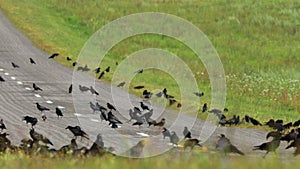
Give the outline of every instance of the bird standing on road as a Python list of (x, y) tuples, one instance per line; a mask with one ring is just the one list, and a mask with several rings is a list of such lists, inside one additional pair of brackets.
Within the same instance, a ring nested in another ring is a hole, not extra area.
[(268, 133), (266, 138), (268, 139), (269, 137), (273, 137), (273, 140), (269, 142), (263, 143), (260, 145), (256, 146), (255, 145), (253, 150), (261, 150), (266, 151), (266, 154), (262, 157), (264, 157), (270, 152), (276, 152), (276, 149), (279, 147), (280, 143), (281, 133), (279, 132), (270, 132)]
[(68, 89), (68, 93), (71, 94), (72, 92), (72, 88), (73, 90), (72, 84), (71, 84)]
[(41, 88), (34, 83), (33, 84), (33, 90), (36, 91), (43, 91)]
[(90, 91), (92, 94), (99, 95), (99, 94), (91, 85), (90, 87)]
[(113, 110), (118, 111), (116, 109), (112, 104), (108, 103), (107, 102), (107, 107), (109, 110)]
[(88, 133), (86, 133), (82, 130), (80, 126), (73, 126), (75, 127), (71, 126), (68, 126), (64, 129), (69, 129), (73, 134), (75, 136), (75, 140), (79, 135), (82, 139), (82, 137), (88, 139), (89, 141), (89, 138), (87, 134)]
[(50, 111), (50, 109), (39, 104), (40, 103), (35, 103), (37, 107), (38, 110), (42, 112), (45, 111)]
[(63, 114), (61, 110), (57, 107), (56, 108), (56, 114), (58, 117), (59, 120), (59, 117), (63, 117)]
[(36, 125), (38, 121), (37, 118), (29, 116), (24, 116), (22, 120), (26, 122), (26, 124), (30, 123), (32, 127), (32, 128)]
[(185, 125), (183, 133), (185, 139), (186, 138), (192, 138), (191, 135), (191, 133)]
[(1, 75), (0, 78), (0, 82), (2, 82), (0, 83), (5, 82), (5, 80)]
[(172, 144), (177, 146), (179, 141), (180, 141), (178, 136), (177, 135), (175, 131), (172, 131), (171, 134), (170, 141)]
[(13, 67), (14, 68), (19, 68), (19, 66), (13, 62), (11, 63)]
[(228, 138), (223, 134), (222, 133), (219, 139), (216, 144), (216, 148), (222, 153), (226, 155), (226, 154), (231, 153), (237, 153), (241, 155), (244, 155), (244, 153), (239, 150), (233, 145), (232, 144)]
[(0, 128), (2, 132), (4, 129), (6, 129), (6, 127), (3, 121), (3, 119), (1, 119), (0, 122)]
[(113, 115), (111, 111), (109, 113), (108, 111), (107, 118), (109, 122), (109, 126), (110, 125), (113, 124), (111, 125), (123, 124), (117, 117)]
[(36, 64), (36, 63), (32, 58), (28, 58), (30, 59), (30, 63), (32, 64)]
[(123, 82), (121, 82), (116, 86), (119, 87), (123, 87), (125, 84), (124, 80)]
[(30, 135), (34, 142), (38, 142), (40, 141), (44, 143), (45, 144), (49, 144), (53, 146), (53, 143), (46, 137), (39, 133), (38, 133), (32, 128), (30, 131)]

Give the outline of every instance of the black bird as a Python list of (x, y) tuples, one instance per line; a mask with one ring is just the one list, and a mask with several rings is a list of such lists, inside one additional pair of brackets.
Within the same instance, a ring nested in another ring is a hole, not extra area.
[(144, 90), (142, 94), (143, 94), (144, 98), (147, 98), (148, 99), (152, 97), (153, 93), (149, 92), (146, 90)]
[(37, 107), (38, 110), (42, 112), (45, 111), (50, 111), (50, 109), (39, 104), (40, 103), (35, 103)]
[(32, 58), (28, 58), (30, 59), (30, 63), (32, 64), (36, 64), (36, 63)]
[(202, 111), (203, 113), (207, 111), (208, 109), (207, 103), (204, 103), (203, 108), (202, 106)]
[(270, 152), (276, 152), (276, 149), (279, 147), (280, 143), (281, 133), (279, 132), (271, 132), (269, 133), (268, 133), (266, 138), (268, 139), (269, 137), (273, 137), (273, 140), (269, 142), (263, 143), (260, 145), (256, 146), (255, 145), (253, 150), (261, 150), (266, 151), (266, 155), (265, 153), (264, 157)]
[(0, 128), (2, 132), (4, 129), (6, 129), (6, 127), (3, 121), (3, 119), (1, 119), (0, 122)]
[(191, 151), (197, 144), (197, 146), (202, 147), (201, 143), (200, 145), (200, 140), (193, 138), (195, 139), (188, 138), (190, 139), (186, 139), (183, 146), (184, 147), (184, 151), (187, 147), (191, 147)]
[(41, 88), (34, 83), (33, 82), (33, 87), (34, 91), (43, 91)]
[(104, 76), (105, 72), (104, 71), (102, 72), (101, 73), (98, 78), (99, 79), (100, 79)]
[(124, 81), (120, 83), (116, 86), (118, 87), (122, 87), (126, 84), (125, 83)]
[(107, 118), (109, 122), (109, 126), (111, 124), (123, 124), (117, 117), (113, 115), (111, 111), (109, 113), (108, 111)]
[(79, 90), (82, 92), (86, 92), (90, 90), (91, 89), (85, 86), (79, 85)]
[(14, 68), (19, 68), (19, 66), (13, 62), (11, 63), (13, 67)]
[(45, 144), (49, 144), (53, 146), (53, 143), (46, 137), (41, 134), (36, 132), (33, 127), (32, 129), (31, 127), (30, 134), (30, 135), (34, 142), (38, 142), (40, 141), (44, 143)]
[(291, 122), (288, 123), (283, 125), (283, 127), (286, 131), (286, 129), (290, 129), (293, 125), (293, 123)]
[(140, 105), (143, 110), (150, 110), (149, 107), (142, 102), (140, 102)]
[(258, 125), (261, 126), (263, 125), (257, 120), (251, 117), (249, 119), (252, 124), (256, 126)]
[(105, 72), (110, 72), (110, 66), (108, 66), (105, 70)]
[(175, 102), (176, 104), (176, 100), (174, 99), (170, 99), (169, 102), (169, 106), (172, 106)]
[(61, 110), (57, 107), (56, 108), (56, 115), (59, 117), (57, 118), (62, 117), (63, 117), (63, 114)]
[(183, 132), (184, 138), (192, 138), (191, 135), (191, 133), (185, 125)]
[(203, 91), (202, 93), (197, 92), (193, 92), (195, 93), (193, 94), (199, 97), (205, 96), (204, 95)]
[(163, 127), (165, 123), (165, 118), (161, 118), (163, 119), (159, 122), (154, 121), (150, 121), (148, 122), (149, 126), (154, 125), (154, 126)]
[(68, 92), (69, 94), (72, 93), (72, 87), (73, 89), (72, 85), (73, 84), (71, 84), (68, 89)]
[(244, 153), (239, 150), (233, 145), (232, 144), (228, 138), (223, 134), (222, 133), (220, 137), (219, 138), (219, 139), (216, 144), (216, 148), (222, 153), (226, 155), (226, 154), (231, 153), (237, 153), (241, 155), (244, 155)]
[(244, 115), (246, 116), (244, 117), (246, 122), (249, 123), (250, 121), (250, 117), (248, 115)]
[(289, 144), (289, 142), (294, 140), (298, 138), (297, 137), (298, 134), (295, 129), (292, 129), (291, 132), (287, 133), (286, 135), (282, 136), (280, 140), (283, 141), (287, 141)]
[(103, 111), (101, 111), (100, 118), (102, 122), (103, 120), (108, 121), (108, 119), (106, 113)]
[(171, 139), (171, 134), (169, 130), (167, 128), (163, 127), (163, 132), (162, 130), (163, 138), (164, 140), (167, 136), (168, 137)]
[(140, 120), (135, 122), (131, 125), (134, 126), (137, 125), (135, 126), (139, 126), (143, 125), (143, 121)]
[(165, 97), (169, 94), (167, 94), (167, 89), (165, 87), (162, 92)]
[(26, 124), (30, 123), (33, 128), (37, 123), (38, 122), (37, 118), (29, 116), (24, 116), (22, 120), (26, 122)]
[(96, 102), (96, 106), (99, 110), (99, 111), (103, 112), (101, 111), (107, 111), (107, 109), (99, 104), (100, 103)]
[(134, 89), (141, 89), (145, 87), (141, 85), (140, 85), (136, 86), (134, 86)]
[(1, 75), (0, 78), (0, 82), (2, 82), (0, 83), (5, 82), (5, 80)]
[(116, 109), (112, 104), (108, 103), (107, 102), (107, 107), (109, 110), (113, 110), (118, 111)]
[(94, 112), (99, 110), (100, 111), (96, 105), (91, 102), (90, 103), (89, 101), (90, 107), (93, 111)]
[(85, 138), (89, 140), (89, 138), (87, 134), (88, 133), (86, 133), (82, 130), (80, 126), (73, 126), (75, 127), (71, 126), (68, 126), (64, 129), (69, 129), (73, 134), (75, 136), (75, 140), (79, 135), (81, 138)]
[(74, 68), (77, 64), (77, 62), (73, 62), (72, 65)]
[(182, 106), (182, 104), (181, 103), (177, 103), (177, 108), (183, 107)]
[(71, 61), (72, 59), (69, 57), (66, 58), (67, 61)]
[(174, 145), (178, 145), (179, 140), (180, 141), (178, 136), (177, 135), (175, 131), (173, 131), (171, 132), (170, 143), (172, 143)]
[(135, 73), (139, 74), (143, 73), (143, 69), (140, 69), (135, 72)]
[(101, 68), (99, 67), (95, 69), (94, 68), (94, 72), (97, 74), (100, 73)]
[(300, 120), (298, 120), (293, 123), (293, 127), (298, 127), (300, 124)]
[(53, 59), (59, 55), (59, 53), (54, 53), (47, 59)]
[(99, 94), (91, 85), (90, 87), (90, 91), (92, 94), (99, 95)]

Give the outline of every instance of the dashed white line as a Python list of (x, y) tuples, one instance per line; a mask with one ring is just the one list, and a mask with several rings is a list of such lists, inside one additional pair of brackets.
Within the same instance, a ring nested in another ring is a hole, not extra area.
[(137, 134), (144, 137), (149, 137), (149, 135), (145, 133), (141, 133), (137, 132), (135, 133)]
[(22, 85), (23, 83), (24, 82), (18, 81), (17, 84)]
[(4, 75), (8, 75), (10, 74), (6, 72), (5, 74), (4, 72)]
[(60, 106), (56, 106), (60, 109), (64, 109), (66, 107)]
[(54, 103), (53, 102), (49, 100), (47, 101), (46, 102), (46, 103), (50, 104)]
[(17, 80), (15, 79), (17, 78), (12, 76), (11, 79), (13, 80)]
[(0, 69), (1, 72), (5, 70), (4, 69)]
[(39, 98), (42, 97), (38, 94), (34, 94), (34, 96)]
[(96, 122), (101, 122), (99, 120), (95, 119), (90, 119), (91, 121)]
[(24, 88), (27, 90), (33, 90), (31, 88), (27, 87)]
[(79, 116), (79, 117), (84, 115), (78, 113), (74, 113), (75, 116)]

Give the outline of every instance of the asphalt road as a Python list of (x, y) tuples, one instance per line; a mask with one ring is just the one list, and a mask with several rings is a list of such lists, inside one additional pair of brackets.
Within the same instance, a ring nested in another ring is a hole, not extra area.
[[(142, 139), (148, 139), (149, 143), (145, 148), (143, 156), (149, 156), (161, 154), (171, 148), (172, 146), (168, 144), (168, 140), (163, 140), (160, 131), (156, 128), (152, 127), (148, 128), (144, 126), (140, 127), (132, 127), (130, 123), (124, 123), (119, 129), (111, 129), (106, 122), (101, 122), (98, 113), (93, 113), (89, 107), (88, 103), (98, 101), (102, 106), (108, 102), (112, 103), (111, 90), (117, 91), (118, 97), (114, 99), (118, 101), (118, 112), (113, 112), (124, 122), (128, 117), (128, 110), (134, 105), (138, 105), (142, 99), (136, 96), (130, 94), (130, 104), (128, 104), (127, 93), (121, 89), (113, 87), (106, 83), (98, 81), (93, 84), (85, 84), (85, 82), (93, 81), (93, 77), (83, 73), (75, 72), (71, 69), (59, 64), (54, 60), (48, 59), (49, 55), (36, 48), (29, 39), (17, 30), (13, 26), (0, 11), (0, 76), (4, 77), (6, 82), (0, 84), (0, 117), (4, 119), (9, 134), (13, 144), (20, 144), (21, 139), (29, 136), (29, 127), (20, 119), (25, 115), (36, 116), (39, 120), (36, 130), (51, 139), (56, 149), (68, 143), (73, 136), (69, 131), (64, 129), (68, 125), (80, 125), (90, 136), (90, 141), (82, 139), (82, 145), (90, 145), (95, 139), (97, 134), (101, 133), (106, 147), (114, 146), (116, 154), (121, 154)], [(204, 122), (198, 119), (194, 122), (195, 118), (184, 114), (178, 117), (178, 112), (170, 110), (165, 110), (154, 104), (154, 118), (166, 117), (167, 122), (166, 126), (177, 132), (178, 137), (183, 138), (182, 133), (184, 126), (190, 126), (194, 125), (192, 129), (193, 137), (200, 137), (200, 140), (204, 140), (203, 145), (207, 146), (210, 150), (214, 150), (216, 138), (221, 133), (225, 133), (240, 150), (252, 156), (256, 154), (261, 155), (261, 152), (252, 152), (252, 146), (260, 144), (265, 141), (266, 131), (240, 128), (229, 128), (225, 127), (217, 128), (210, 137), (208, 131), (214, 129), (214, 125), (210, 123), (203, 128)], [(101, 94), (98, 96), (92, 96), (89, 92), (85, 93), (79, 92), (77, 84), (87, 85), (85, 86), (95, 85), (95, 89)], [(51, 108), (51, 112), (45, 112), (48, 118), (46, 122), (41, 121), (41, 113), (36, 109), (35, 102), (38, 102), (44, 106)], [(57, 106), (63, 107), (64, 118), (58, 120), (54, 112)], [(284, 157), (288, 156), (293, 152), (284, 150), (285, 142), (280, 147), (280, 155)], [(32, 83), (35, 83), (44, 90), (40, 92), (32, 92)], [(73, 83), (74, 94), (68, 94), (68, 86)], [(32, 65), (28, 62), (30, 57), (36, 61), (37, 65)], [(12, 68), (11, 62), (16, 63), (21, 68)], [(137, 133), (143, 133), (150, 136), (143, 136)], [(171, 124), (177, 119), (176, 126)], [(73, 73), (76, 73), (76, 79), (73, 79)], [(208, 140), (204, 139), (209, 136)]]

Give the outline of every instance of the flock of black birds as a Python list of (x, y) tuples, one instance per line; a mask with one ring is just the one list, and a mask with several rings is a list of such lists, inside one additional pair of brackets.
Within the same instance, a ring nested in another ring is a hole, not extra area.
[[(30, 138), (23, 138), (19, 146), (12, 145), (8, 137), (7, 129), (3, 119), (0, 120), (0, 152), (22, 152), (29, 155), (45, 154), (58, 155), (63, 155), (88, 156), (103, 155), (115, 149), (104, 147), (104, 142), (100, 133), (90, 148), (83, 147), (79, 148), (77, 144), (77, 138), (90, 140), (89, 135), (82, 130), (80, 126), (72, 126), (68, 125), (65, 129), (69, 130), (74, 136), (68, 145), (63, 146), (59, 149), (50, 148), (54, 145), (47, 137), (37, 132), (34, 127), (38, 124), (38, 118), (26, 115), (21, 119), (31, 125), (29, 132)], [(207, 112), (215, 114), (218, 118), (218, 125), (225, 126), (237, 125), (245, 123), (249, 123), (257, 126), (268, 125), (272, 131), (267, 134), (266, 139), (272, 136), (273, 140), (254, 146), (253, 150), (259, 150), (266, 151), (266, 155), (270, 152), (275, 152), (283, 140), (290, 143), (285, 149), (295, 148), (294, 156), (300, 154), (300, 128), (298, 128), (300, 124), (300, 120), (293, 123), (291, 122), (284, 124), (282, 120), (277, 120), (271, 119), (267, 122), (263, 124), (254, 118), (246, 115), (240, 120), (240, 116), (235, 115), (231, 118), (226, 118), (225, 113), (229, 111), (226, 107), (223, 111), (215, 109), (209, 110), (207, 103), (204, 103), (202, 110), (203, 113)], [(131, 125), (140, 127), (145, 124), (148, 128), (152, 126), (160, 130), (164, 139), (169, 138), (171, 144), (178, 147), (181, 142), (178, 135), (175, 131), (170, 131), (165, 127), (166, 119), (162, 117), (159, 121), (151, 118), (153, 114), (153, 109), (148, 105), (141, 101), (139, 106), (136, 106), (129, 110), (129, 119), (126, 123), (133, 121)], [(102, 105), (97, 102), (95, 103), (89, 102), (90, 108), (94, 113), (99, 112), (101, 121), (107, 121), (109, 126), (115, 129), (124, 123), (118, 119), (114, 112), (118, 112), (114, 105), (107, 102), (106, 105)], [(223, 154), (234, 153), (244, 155), (244, 153), (231, 143), (229, 139), (222, 133), (216, 143), (216, 149)], [(144, 99), (149, 99), (153, 96), (162, 97), (168, 100), (170, 107), (177, 102), (177, 107), (182, 107), (181, 103), (176, 100), (173, 96), (169, 94), (167, 89), (165, 88), (157, 93), (153, 93), (145, 89), (142, 93)], [(200, 140), (192, 137), (192, 132), (185, 126), (182, 133), (184, 137), (183, 144), (184, 151), (189, 146), (191, 150), (196, 146), (202, 147)], [(127, 152), (133, 157), (138, 157), (142, 154), (143, 148), (147, 143), (147, 140), (141, 140)], [(45, 111), (51, 111), (47, 107), (36, 102), (36, 107), (41, 113), (41, 119), (46, 122), (47, 118)], [(89, 92), (93, 95), (99, 95), (99, 92), (91, 86), (89, 87), (82, 85), (78, 85), (80, 92)], [(101, 68), (99, 67), (93, 70), (96, 74), (100, 73), (97, 79), (101, 79), (106, 73), (110, 72), (110, 66), (109, 66), (101, 72)], [(55, 112), (58, 119), (64, 117), (63, 112), (59, 107), (55, 107)], [(33, 82), (32, 87), (33, 92), (43, 92), (43, 89)], [(81, 71), (86, 72), (92, 70), (86, 65), (77, 67), (77, 71)], [(204, 93), (194, 92), (195, 97), (203, 97)], [(54, 52), (48, 59), (52, 59), (60, 55)], [(68, 87), (68, 93), (72, 93), (73, 89), (73, 83)], [(133, 73), (141, 74), (145, 71), (142, 68)], [(17, 64), (12, 62), (12, 68), (21, 68)], [(123, 87), (126, 82), (120, 82), (116, 87)], [(146, 86), (135, 86), (134, 89), (144, 89)], [(37, 63), (31, 58), (28, 59), (32, 65)], [(5, 79), (0, 75), (0, 82), (4, 83)], [(72, 61), (71, 57), (66, 57), (67, 61)], [(76, 66), (78, 62), (73, 62), (72, 65)]]

